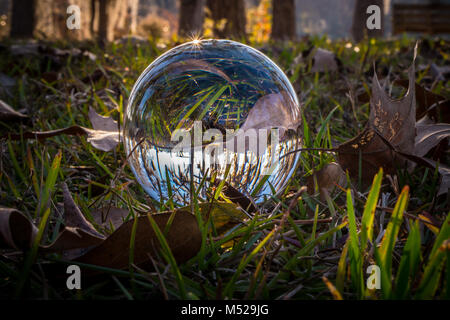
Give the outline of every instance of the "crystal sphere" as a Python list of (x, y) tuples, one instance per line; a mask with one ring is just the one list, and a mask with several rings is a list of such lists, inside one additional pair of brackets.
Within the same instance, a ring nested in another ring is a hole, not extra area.
[(194, 195), (201, 199), (218, 198), (224, 186), (231, 186), (258, 203), (280, 192), (287, 183), (297, 165), (299, 154), (292, 151), (300, 147), (300, 127), (301, 121), (300, 106), (294, 90), (288, 79), (280, 68), (266, 56), (257, 50), (243, 44), (228, 40), (196, 40), (175, 47), (154, 60), (139, 77), (132, 90), (124, 116), (123, 137), (129, 164), (137, 180), (152, 199), (163, 203), (169, 200), (181, 205), (187, 204)]

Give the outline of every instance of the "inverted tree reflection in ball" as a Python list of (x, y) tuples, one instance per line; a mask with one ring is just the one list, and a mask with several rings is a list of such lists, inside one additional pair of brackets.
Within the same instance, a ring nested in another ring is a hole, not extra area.
[(299, 147), (300, 107), (293, 88), (284, 74), (271, 60), (257, 50), (236, 42), (225, 40), (203, 40), (183, 44), (167, 52), (154, 61), (141, 75), (132, 90), (124, 118), (125, 151), (130, 155), (128, 161), (138, 181), (152, 198), (159, 201), (165, 201), (170, 198), (181, 204), (189, 201), (191, 191), (202, 197), (222, 180), (245, 194), (252, 194), (256, 201), (280, 191), (294, 171), (298, 158), (298, 154), (285, 155)]

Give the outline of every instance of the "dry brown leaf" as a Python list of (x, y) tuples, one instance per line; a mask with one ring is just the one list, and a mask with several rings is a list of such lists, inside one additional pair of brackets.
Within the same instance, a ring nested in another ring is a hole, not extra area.
[(415, 141), (415, 150), (414, 154), (417, 156), (422, 156), (426, 155), (429, 151), (437, 145), (444, 139), (450, 137), (450, 124), (440, 123), (435, 124), (417, 124), (416, 127), (417, 131), (417, 135)]
[(75, 203), (69, 191), (67, 184), (63, 182), (62, 186), (64, 199), (64, 221), (66, 227), (77, 228), (87, 233), (100, 238), (104, 238), (104, 236), (97, 231), (94, 227), (84, 216), (78, 207)]
[(311, 61), (311, 72), (331, 72), (338, 71), (339, 67), (339, 61), (334, 53), (326, 49), (310, 47), (309, 49), (302, 52), (294, 59), (294, 64), (293, 68), (300, 63), (306, 63)]
[[(124, 223), (102, 243), (74, 261), (78, 262), (92, 264), (100, 266), (118, 269), (122, 269), (127, 268), (129, 264), (130, 242), (134, 219)], [(178, 263), (186, 261), (197, 254), (201, 245), (201, 234), (196, 217), (189, 212), (177, 210), (175, 214), (169, 230), (166, 235), (166, 239), (173, 255)], [(134, 252), (134, 264), (145, 268), (151, 266), (149, 256), (155, 256), (160, 247), (159, 242), (147, 216), (142, 216), (137, 218), (136, 234)], [(152, 215), (160, 230), (164, 230), (171, 214), (172, 213), (161, 213)]]
[(29, 118), (25, 115), (17, 111), (16, 111), (10, 106), (6, 103), (4, 101), (0, 100), (0, 121), (11, 121), (24, 120)]
[(251, 129), (257, 130), (262, 129), (270, 129), (276, 127), (280, 129), (280, 137), (282, 137), (285, 131), (289, 129), (294, 129), (295, 131), (300, 124), (301, 118), (299, 113), (293, 102), (285, 91), (280, 92), (282, 93), (272, 93), (264, 96), (258, 99), (250, 111), (244, 123), (241, 128), (244, 132), (246, 132)]
[[(77, 125), (65, 128), (41, 132), (26, 132), (21, 135), (19, 134), (6, 134), (1, 137), (3, 138), (9, 138), (13, 140), (28, 139), (37, 139), (41, 141), (51, 137), (63, 134), (72, 135), (87, 135), (87, 139), (93, 147), (103, 151), (110, 151), (116, 147), (120, 141), (120, 136), (117, 124), (112, 118), (107, 118), (90, 111), (89, 113), (91, 121), (94, 121), (95, 127), (107, 129), (106, 130), (100, 129), (102, 130), (91, 129), (80, 126)], [(0, 109), (1, 111), (1, 104)]]
[(0, 207), (0, 248), (28, 249), (30, 248), (38, 230), (26, 216), (18, 210), (11, 208)]
[[(64, 185), (65, 228), (58, 235), (55, 241), (47, 245), (39, 246), (39, 252), (44, 253), (60, 252), (67, 259), (120, 269), (128, 266), (129, 256), (128, 258), (132, 229), (136, 218), (137, 226), (135, 239), (134, 260), (136, 264), (141, 266), (150, 261), (149, 256), (154, 256), (160, 248), (159, 242), (150, 224), (148, 216), (141, 216), (123, 223), (116, 220), (117, 229), (107, 238), (96, 231), (93, 227), (84, 217), (72, 198), (66, 185)], [(181, 263), (196, 255), (201, 245), (201, 234), (196, 217), (184, 208), (176, 210), (173, 214), (173, 219), (166, 235), (166, 239), (176, 260)], [(0, 248), (29, 249), (37, 233), (37, 229), (30, 220), (17, 210), (9, 208), (0, 208)], [(173, 212), (167, 212), (151, 215), (159, 227), (163, 232)], [(122, 218), (126, 211), (121, 211)], [(217, 210), (215, 206), (210, 210)]]
[[(422, 118), (427, 115), (435, 122), (450, 122), (450, 100), (446, 100), (446, 98), (440, 95), (436, 94), (432, 92), (420, 85), (416, 83), (415, 85), (416, 105), (416, 119), (418, 120)], [(406, 79), (400, 79), (393, 83), (401, 86), (405, 88), (409, 88), (409, 81)]]
[[(123, 208), (111, 207), (106, 207), (98, 209), (92, 211), (91, 214), (96, 224), (101, 228), (109, 232), (114, 230), (121, 226), (129, 215), (129, 210)], [(111, 226), (113, 227), (111, 230)]]
[(74, 249), (82, 249), (94, 246), (99, 244), (104, 241), (105, 238), (102, 236), (97, 236), (91, 233), (79, 228), (69, 227), (66, 226), (58, 235), (56, 239), (50, 244), (40, 246), (40, 252), (47, 253), (55, 252), (59, 252), (64, 253), (70, 250), (71, 251)]
[(324, 72), (337, 71), (338, 69), (338, 64), (337, 59), (334, 53), (330, 51), (323, 49), (319, 48), (314, 52), (313, 59), (313, 63), (311, 68), (311, 72)]
[(100, 150), (106, 151), (110, 151), (116, 147), (120, 140), (119, 130), (118, 123), (110, 117), (104, 117), (96, 113), (94, 109), (91, 106), (89, 109), (88, 115), (93, 127), (94, 131), (89, 129), (88, 138), (87, 140), (96, 148)]
[(346, 183), (346, 176), (339, 163), (331, 162), (323, 167), (323, 168), (313, 173), (313, 175), (309, 176), (307, 182), (307, 189), (309, 194), (313, 194), (315, 191), (315, 185), (317, 182), (318, 189), (321, 195), (321, 198), (324, 198), (324, 190), (329, 193), (339, 186), (345, 187)]
[[(229, 200), (234, 203), (237, 204), (248, 213), (253, 213), (257, 211), (257, 209), (250, 199), (238, 190), (229, 184), (230, 183), (225, 182), (221, 191), (221, 195)], [(215, 183), (217, 187), (220, 184), (221, 180), (216, 178)]]
[[(9, 208), (0, 208), (0, 248), (12, 248), (20, 250), (30, 249), (38, 230), (34, 224), (21, 212), (15, 209)], [(50, 245), (41, 245), (39, 249), (43, 253), (60, 252), (76, 248), (84, 248), (98, 244), (104, 240), (104, 237), (98, 237), (81, 229), (77, 228), (66, 227)]]
[(450, 187), (450, 167), (446, 166), (447, 165), (440, 164), (433, 160), (423, 157), (418, 156), (413, 154), (405, 153), (397, 149), (388, 141), (377, 132), (376, 133), (379, 138), (389, 147), (391, 151), (417, 164), (430, 168), (434, 170), (437, 168), (441, 176), (441, 181), (439, 189), (436, 196), (447, 193)]
[(405, 165), (405, 159), (400, 155), (389, 147), (380, 137), (380, 135), (390, 143), (397, 150), (404, 153), (411, 154), (414, 152), (415, 128), (415, 86), (414, 59), (412, 65), (409, 70), (409, 84), (408, 91), (404, 97), (398, 100), (392, 100), (381, 86), (375, 73), (373, 78), (369, 120), (363, 132), (356, 137), (342, 144), (337, 147), (337, 155), (338, 161), (344, 170), (348, 170), (351, 177), (356, 180), (359, 175), (359, 162), (361, 158), (361, 167), (362, 182), (364, 186), (368, 186), (372, 181), (373, 177), (378, 171), (380, 167), (384, 167), (384, 172), (389, 173), (394, 173), (397, 168)]

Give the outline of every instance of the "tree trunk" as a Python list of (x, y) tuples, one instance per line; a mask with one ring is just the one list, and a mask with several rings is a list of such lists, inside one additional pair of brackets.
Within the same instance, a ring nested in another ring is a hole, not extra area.
[[(351, 29), (353, 37), (356, 42), (359, 42), (365, 38), (363, 37), (382, 37), (384, 30), (384, 9), (383, 0), (356, 0), (355, 5), (353, 18), (352, 29)], [(377, 5), (380, 9), (381, 29), (374, 29), (372, 30), (368, 29), (366, 24), (367, 20), (370, 16), (366, 10), (371, 5)]]
[(186, 36), (191, 37), (198, 36), (202, 35), (203, 31), (204, 13), (204, 8), (205, 0), (181, 0), (180, 6), (179, 23), (179, 28), (178, 32), (180, 36)]
[(295, 0), (272, 0), (272, 25), (271, 38), (275, 40), (294, 40), (296, 35), (295, 12)]
[(11, 37), (20, 37), (24, 38), (33, 36), (35, 25), (35, 9), (36, 5), (35, 0), (13, 0), (12, 3), (12, 18), (10, 34)]
[[(229, 0), (225, 1), (219, 0), (207, 0), (207, 5), (214, 23), (213, 31), (216, 36), (222, 38), (232, 37), (237, 38), (246, 38), (246, 34), (245, 30), (246, 24), (246, 16), (244, 0)], [(225, 19), (225, 25), (221, 22)]]
[(98, 20), (99, 24), (98, 29), (98, 39), (99, 43), (104, 44), (108, 41), (112, 40), (112, 36), (110, 32), (110, 28), (108, 27), (109, 21), (109, 16), (108, 9), (110, 0), (101, 0), (99, 1)]

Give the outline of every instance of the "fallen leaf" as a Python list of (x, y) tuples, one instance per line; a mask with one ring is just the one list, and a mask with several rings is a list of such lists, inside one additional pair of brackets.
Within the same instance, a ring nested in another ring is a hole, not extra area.
[[(224, 197), (234, 203), (238, 204), (241, 208), (245, 210), (249, 213), (253, 213), (257, 211), (257, 209), (251, 200), (246, 196), (238, 190), (229, 184), (226, 181), (221, 191), (223, 197)], [(219, 178), (215, 180), (216, 186), (218, 186), (220, 182)]]
[[(279, 129), (278, 133), (280, 141), (286, 140), (288, 130), (296, 130), (301, 124), (301, 117), (299, 109), (296, 104), (290, 97), (287, 92), (283, 91), (279, 93), (273, 93), (263, 96), (257, 100), (253, 107), (251, 108), (245, 121), (239, 129), (234, 134), (223, 137), (223, 142), (212, 142), (211, 146), (215, 144), (223, 144), (226, 146), (233, 145), (233, 150), (240, 153), (250, 151), (255, 155), (262, 154), (263, 151), (258, 149), (261, 147), (259, 130), (266, 130), (268, 138), (271, 129)], [(253, 131), (256, 135), (256, 143), (250, 143), (246, 136)]]
[(112, 129), (113, 123), (115, 121), (109, 118), (102, 117), (99, 115), (96, 116), (90, 113), (95, 122), (97, 127), (104, 127), (111, 131), (91, 129), (76, 125), (71, 127), (41, 132), (24, 132), (22, 135), (18, 134), (5, 134), (0, 138), (9, 138), (13, 140), (28, 139), (37, 139), (41, 141), (45, 139), (63, 134), (74, 135), (87, 135), (87, 139), (93, 147), (103, 151), (110, 151), (116, 147), (120, 141), (120, 135), (116, 122), (116, 128), (114, 132)]
[(97, 231), (94, 227), (84, 216), (74, 201), (69, 191), (67, 184), (63, 182), (62, 186), (64, 199), (64, 222), (66, 227), (77, 228), (96, 237), (103, 238), (104, 236)]
[(388, 146), (384, 142), (380, 135), (399, 151), (409, 154), (414, 153), (415, 129), (415, 78), (414, 59), (412, 65), (409, 70), (409, 86), (406, 95), (402, 98), (398, 100), (392, 100), (381, 86), (375, 71), (372, 84), (372, 95), (370, 101), (370, 111), (368, 123), (363, 131), (356, 137), (342, 144), (337, 147), (337, 155), (338, 161), (344, 170), (348, 170), (350, 175), (353, 179), (357, 180), (359, 176), (359, 164), (361, 160), (361, 174), (362, 182), (364, 187), (368, 186), (372, 181), (373, 177), (378, 171), (381, 166), (387, 174), (395, 172), (396, 168), (404, 166), (405, 162), (405, 158), (395, 152)]
[[(22, 213), (16, 209), (0, 207), (0, 248), (13, 248), (19, 250), (25, 250), (31, 248), (33, 242), (37, 234), (38, 230), (36, 226)], [(84, 248), (98, 244), (103, 241), (104, 237), (100, 238), (81, 229), (69, 227), (65, 227), (64, 229), (51, 244), (45, 245), (41, 245), (39, 248), (40, 252), (48, 253), (55, 252), (60, 252), (76, 248)]]
[(24, 250), (30, 248), (36, 235), (38, 230), (26, 216), (18, 210), (11, 208), (0, 207), (0, 248), (11, 248)]
[(417, 156), (424, 156), (433, 148), (437, 145), (444, 139), (450, 137), (450, 124), (440, 123), (435, 124), (417, 124), (416, 127), (417, 131), (417, 135), (415, 139), (415, 149), (414, 154)]
[(110, 132), (114, 132), (118, 131), (118, 125), (117, 121), (113, 120), (112, 117), (106, 117), (102, 116), (95, 112), (95, 111), (91, 106), (89, 109), (88, 116), (90, 120), (94, 130), (105, 131)]
[(63, 253), (65, 257), (76, 257), (80, 255), (80, 250), (75, 251), (74, 249), (83, 249), (91, 247), (99, 244), (104, 241), (105, 237), (101, 236), (97, 236), (91, 233), (81, 229), (72, 227), (68, 227), (66, 226), (58, 235), (55, 240), (51, 243), (47, 245), (40, 245), (39, 251), (43, 253), (49, 253), (58, 252)]
[(94, 210), (90, 213), (94, 220), (97, 225), (101, 228), (108, 232), (111, 232), (115, 230), (123, 224), (125, 220), (129, 215), (129, 210), (127, 209), (114, 207), (110, 206), (112, 207), (107, 207), (101, 208)]
[[(128, 267), (130, 247), (133, 225), (136, 220), (137, 226), (135, 237), (134, 260), (135, 265), (143, 266), (150, 261), (150, 256), (155, 256), (160, 248), (159, 242), (147, 216), (140, 216), (121, 224), (117, 221), (118, 227), (110, 236), (106, 237), (96, 231), (92, 225), (85, 218), (73, 200), (65, 183), (63, 187), (64, 199), (64, 215), (65, 227), (58, 235), (55, 241), (47, 245), (40, 245), (38, 252), (45, 253), (61, 252), (66, 259), (108, 267), (121, 269)], [(181, 263), (196, 255), (200, 248), (201, 242), (201, 233), (197, 222), (197, 218), (184, 208), (171, 212), (153, 214), (152, 217), (164, 233), (167, 223), (171, 221), (166, 236), (167, 242), (177, 262)], [(37, 233), (37, 229), (30, 220), (19, 211), (15, 209), (0, 207), (0, 248), (12, 248), (24, 250), (30, 248)], [(215, 214), (221, 210), (231, 214), (229, 204), (220, 204), (209, 208), (207, 203), (201, 207)]]
[[(84, 263), (111, 268), (120, 269), (128, 268), (129, 264), (130, 243), (134, 219), (124, 223), (104, 241), (74, 261)], [(197, 254), (201, 245), (201, 233), (195, 216), (186, 211), (176, 210), (169, 229), (165, 237), (173, 255), (178, 263), (186, 261)], [(134, 264), (141, 267), (151, 267), (150, 258), (155, 256), (161, 247), (147, 216), (141, 216), (136, 218), (137, 224), (135, 236), (134, 257)], [(171, 217), (171, 213), (160, 213), (151, 215), (161, 231), (165, 229), (166, 225)]]
[(88, 138), (87, 140), (96, 148), (103, 151), (109, 151), (115, 148), (120, 141), (120, 137), (118, 123), (110, 117), (104, 117), (96, 113), (94, 109), (90, 107), (88, 115), (93, 127), (94, 131), (89, 129)]
[(441, 181), (439, 189), (436, 196), (447, 193), (450, 187), (450, 167), (439, 163), (431, 159), (426, 158), (418, 156), (413, 154), (405, 153), (397, 149), (388, 141), (377, 132), (375, 132), (384, 143), (389, 147), (392, 152), (396, 153), (405, 158), (417, 164), (430, 168), (434, 170), (437, 168), (441, 176)]
[[(416, 119), (418, 120), (422, 118), (427, 115), (435, 122), (450, 122), (450, 100), (448, 100), (444, 97), (440, 95), (434, 93), (420, 85), (415, 82), (416, 109)], [(400, 80), (396, 80), (393, 84), (399, 85), (405, 88), (409, 87), (409, 79), (402, 79)]]
[(340, 62), (334, 53), (326, 49), (318, 48), (311, 47), (311, 48), (307, 50), (300, 53), (294, 60), (294, 65), (301, 63), (306, 63), (311, 60), (311, 67), (310, 72), (331, 72), (338, 71)]
[(0, 121), (4, 121), (6, 122), (11, 121), (24, 120), (29, 118), (25, 115), (17, 111), (16, 111), (10, 106), (6, 103), (4, 101), (0, 100)]
[(338, 69), (338, 61), (334, 53), (330, 51), (324, 49), (318, 48), (314, 53), (313, 58), (313, 62), (311, 70), (311, 72), (324, 72), (337, 71)]
[(280, 128), (280, 137), (282, 137), (285, 131), (289, 129), (297, 130), (297, 127), (301, 124), (301, 119), (299, 109), (295, 107), (295, 103), (284, 90), (280, 93), (272, 93), (259, 98), (249, 112), (247, 117), (241, 129), (245, 132), (251, 129), (258, 130), (263, 129)]
[(210, 218), (214, 226), (214, 227), (219, 235), (224, 233), (239, 223), (243, 222), (245, 219), (249, 218), (237, 205), (233, 203), (221, 202), (215, 202), (211, 203), (205, 203), (199, 204), (199, 209), (204, 220), (206, 221)]
[(339, 186), (345, 187), (346, 183), (346, 176), (344, 172), (339, 164), (334, 162), (330, 162), (332, 163), (327, 164), (321, 169), (313, 173), (313, 175), (309, 176), (307, 180), (307, 189), (309, 194), (314, 194), (315, 190), (315, 186), (317, 182), (318, 189), (321, 195), (321, 198), (324, 198), (324, 190), (329, 193)]

